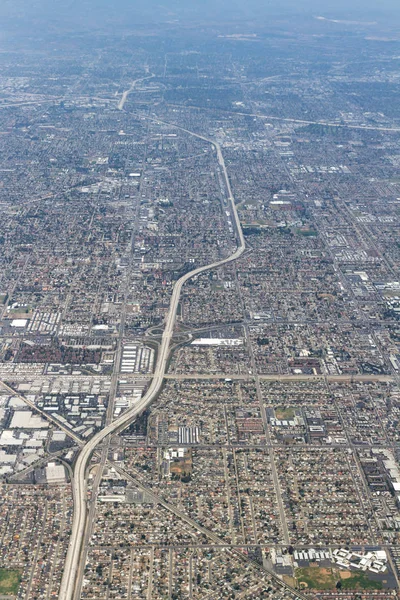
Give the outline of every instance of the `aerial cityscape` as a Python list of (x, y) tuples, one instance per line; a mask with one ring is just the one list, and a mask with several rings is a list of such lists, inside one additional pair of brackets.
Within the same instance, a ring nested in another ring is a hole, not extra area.
[(22, 15), (22, 0), (0, 9), (0, 600), (392, 600), (400, 597), (400, 14), (347, 15), (344, 9), (293, 11), (261, 18), (260, 13), (205, 13), (159, 5), (151, 18), (136, 19), (120, 10), (104, 21), (104, 3), (86, 20), (68, 20), (69, 5), (50, 19), (43, 0)]

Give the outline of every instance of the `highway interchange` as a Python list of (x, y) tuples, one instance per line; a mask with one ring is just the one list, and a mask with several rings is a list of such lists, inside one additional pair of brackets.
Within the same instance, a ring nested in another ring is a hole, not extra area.
[[(95, 480), (95, 488), (99, 484), (102, 472), (106, 462), (108, 445), (102, 446), (104, 440), (109, 441), (110, 436), (123, 430), (127, 427), (152, 404), (162, 389), (164, 380), (169, 377), (167, 372), (178, 307), (183, 287), (188, 280), (205, 272), (237, 260), (245, 252), (246, 245), (221, 148), (219, 143), (182, 127), (148, 116), (147, 119), (157, 124), (169, 126), (202, 140), (212, 145), (216, 152), (219, 165), (223, 175), (227, 197), (236, 232), (237, 246), (230, 256), (215, 262), (199, 267), (185, 274), (175, 283), (158, 352), (156, 367), (147, 392), (135, 405), (116, 420), (112, 422), (112, 411), (108, 413), (106, 426), (84, 445), (82, 440), (68, 429), (62, 427), (69, 436), (73, 438), (81, 449), (76, 461), (71, 481), (72, 485), (74, 510), (71, 535), (58, 600), (78, 600), (83, 575), (86, 546), (84, 542), (90, 523), (94, 516), (96, 493), (88, 504), (87, 476), (90, 459), (97, 450), (101, 451), (101, 457)], [(326, 379), (353, 381), (386, 380), (391, 378), (387, 376), (368, 375), (346, 376), (319, 376)], [(163, 505), (188, 523), (188, 517), (154, 494), (154, 501)], [(175, 379), (206, 378), (221, 378), (219, 374), (209, 375), (173, 375)], [(129, 90), (125, 92), (118, 106), (118, 110), (123, 110), (125, 101), (137, 82), (151, 78), (150, 76), (134, 82)], [(203, 530), (216, 545), (221, 545), (221, 540), (211, 532)], [(272, 461), (272, 473), (276, 489), (279, 489), (274, 461)], [(1, 387), (15, 395), (16, 391), (0, 380)], [(116, 388), (119, 359), (113, 378), (113, 387)], [(28, 402), (25, 397), (19, 396), (33, 409), (38, 410), (36, 406)], [(282, 498), (278, 498), (280, 514), (283, 514)], [(305, 375), (299, 379), (318, 379), (319, 377)], [(292, 376), (281, 375), (278, 379), (290, 380)], [(281, 585), (285, 585), (272, 571), (271, 574)], [(234, 379), (243, 379), (243, 375), (228, 375)], [(190, 519), (190, 524), (201, 530), (200, 526)], [(257, 377), (257, 381), (261, 379), (270, 379), (269, 375)], [(139, 487), (145, 489), (141, 482), (135, 480)], [(288, 533), (286, 529), (284, 538), (288, 541)], [(303, 597), (301, 593), (295, 592), (298, 597)], [(146, 489), (146, 493), (151, 494), (150, 490)], [(264, 422), (267, 417), (263, 414)], [(272, 379), (277, 379), (275, 374)]]
[[(199, 267), (183, 275), (174, 285), (164, 329), (158, 352), (156, 367), (147, 392), (136, 404), (119, 418), (111, 423), (108, 418), (106, 426), (91, 439), (81, 450), (76, 461), (72, 482), (74, 509), (72, 529), (60, 590), (59, 600), (78, 600), (83, 575), (86, 546), (84, 542), (89, 522), (94, 514), (94, 510), (89, 510), (87, 486), (88, 466), (92, 456), (104, 440), (126, 428), (151, 405), (161, 391), (167, 372), (178, 307), (183, 287), (188, 280), (205, 272), (237, 260), (246, 249), (245, 241), (234, 199), (223, 155), (219, 143), (177, 125), (165, 122), (155, 117), (148, 116), (147, 119), (157, 124), (170, 126), (187, 134), (198, 138), (212, 145), (216, 151), (219, 165), (223, 174), (227, 196), (236, 231), (237, 247), (230, 256), (210, 264)], [(154, 494), (139, 481), (124, 472), (124, 475), (153, 498), (154, 502), (162, 505), (184, 520), (203, 532), (215, 545), (221, 545), (221, 540), (212, 532), (201, 527), (176, 508)], [(106, 461), (107, 444), (102, 450), (96, 480), (98, 484)], [(281, 586), (291, 588), (286, 584), (273, 572), (257, 564), (259, 568), (266, 570)], [(232, 549), (242, 559), (253, 562), (238, 549)], [(276, 485), (277, 477), (274, 463), (272, 464), (273, 476)], [(292, 590), (298, 598), (306, 598), (301, 592)], [(282, 498), (279, 498), (279, 509), (282, 515), (283, 509)], [(371, 378), (367, 376), (359, 376), (359, 380)], [(284, 537), (288, 539), (287, 529)], [(342, 379), (353, 379), (347, 376)], [(306, 381), (310, 376), (304, 376)], [(183, 379), (191, 376), (182, 376)], [(283, 376), (282, 379), (291, 379)], [(123, 110), (123, 105), (118, 109)], [(96, 498), (95, 494), (91, 502)]]
[[(74, 511), (71, 536), (59, 595), (59, 600), (74, 600), (80, 564), (82, 546), (87, 520), (87, 467), (90, 459), (96, 449), (108, 436), (129, 426), (141, 413), (148, 408), (159, 393), (162, 387), (167, 368), (170, 351), (170, 345), (173, 335), (179, 301), (184, 284), (190, 279), (197, 276), (206, 271), (222, 266), (239, 258), (245, 250), (245, 242), (234, 200), (226, 167), (220, 145), (216, 142), (200, 135), (174, 125), (177, 129), (201, 139), (213, 145), (217, 153), (218, 161), (223, 173), (231, 209), (235, 224), (238, 241), (237, 249), (228, 257), (219, 261), (197, 268), (185, 274), (175, 283), (166, 320), (165, 327), (159, 349), (154, 375), (146, 393), (137, 404), (126, 412), (118, 419), (110, 423), (94, 436), (82, 449), (76, 461), (72, 483), (73, 489)], [(165, 123), (156, 119), (151, 119), (160, 123)]]

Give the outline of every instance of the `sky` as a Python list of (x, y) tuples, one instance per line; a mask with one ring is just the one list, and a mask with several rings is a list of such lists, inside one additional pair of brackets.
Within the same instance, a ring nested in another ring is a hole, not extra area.
[(336, 18), (354, 17), (367, 20), (373, 17), (391, 18), (395, 15), (400, 15), (400, 0), (0, 0), (0, 17), (7, 22), (28, 22), (32, 19), (44, 23), (60, 23), (90, 26), (107, 26), (108, 22), (134, 23), (163, 22), (170, 20), (181, 20), (200, 19), (204, 21), (218, 19), (263, 18), (282, 15), (320, 15)]

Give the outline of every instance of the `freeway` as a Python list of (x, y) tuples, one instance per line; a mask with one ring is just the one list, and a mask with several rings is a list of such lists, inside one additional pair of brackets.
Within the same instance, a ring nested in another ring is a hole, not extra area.
[[(123, 289), (123, 300), (120, 312), (120, 320), (119, 335), (117, 345), (117, 349), (114, 361), (114, 367), (110, 383), (109, 400), (106, 418), (106, 425), (112, 422), (113, 418), (122, 357), (126, 318), (127, 310), (127, 301), (130, 291), (129, 287), (131, 278), (133, 252), (138, 229), (140, 213), (140, 203), (138, 202), (134, 213), (132, 230), (130, 242), (130, 254), (131, 258), (128, 268), (128, 274)], [(85, 531), (81, 545), (81, 558), (75, 585), (75, 596), (79, 597), (84, 575), (85, 562), (84, 558), (87, 554), (88, 547), (92, 533), (96, 508), (97, 498), (102, 477), (110, 444), (110, 436), (101, 444), (101, 453), (100, 460), (97, 466), (95, 477), (91, 487), (91, 500), (86, 518), (86, 522)], [(142, 171), (145, 167), (148, 154), (148, 145), (146, 142), (142, 163)], [(138, 190), (139, 194), (141, 194), (144, 179), (142, 177)]]
[[(120, 429), (128, 426), (150, 405), (160, 392), (167, 368), (170, 351), (170, 344), (173, 334), (177, 311), (183, 285), (190, 279), (202, 273), (236, 260), (242, 255), (245, 249), (245, 242), (234, 200), (226, 167), (220, 146), (217, 142), (174, 125), (177, 128), (189, 134), (204, 140), (213, 145), (217, 153), (218, 161), (223, 173), (233, 216), (235, 223), (238, 242), (236, 250), (229, 256), (214, 263), (197, 268), (182, 276), (174, 285), (171, 301), (159, 350), (155, 372), (148, 391), (138, 403), (115, 421), (107, 425), (90, 440), (83, 448), (76, 461), (74, 472), (73, 491), (74, 511), (71, 538), (66, 558), (63, 576), (60, 589), (59, 600), (73, 600), (75, 596), (75, 587), (78, 574), (82, 546), (87, 518), (87, 497), (86, 470), (90, 459), (94, 451), (105, 438)], [(151, 119), (157, 122), (162, 122), (157, 119)]]
[[(274, 381), (326, 381), (349, 383), (354, 382), (393, 382), (397, 379), (394, 374), (370, 374), (337, 374), (327, 375), (321, 374), (317, 375), (305, 374), (287, 374), (274, 373), (270, 374), (258, 374), (259, 380)], [(253, 380), (255, 377), (254, 373), (232, 373), (227, 371), (218, 373), (169, 373), (165, 375), (165, 379), (178, 380), (220, 380), (224, 379), (241, 380)], [(87, 381), (91, 379), (100, 380), (109, 380), (109, 375), (74, 375), (74, 381)], [(152, 375), (139, 375), (135, 373), (124, 374), (124, 379), (138, 381), (138, 379), (145, 384), (151, 380)], [(22, 373), (12, 373), (12, 379), (16, 382), (26, 382), (26, 374)], [(42, 381), (49, 381), (49, 376), (34, 373), (35, 380)], [(10, 378), (10, 372), (5, 373), (0, 371), (0, 380)], [(60, 378), (61, 382), (65, 380)]]
[[(234, 111), (220, 108), (216, 109), (215, 107), (211, 108), (189, 105), (185, 105), (185, 110), (208, 111), (214, 111), (218, 110), (220, 112), (240, 116), (257, 118), (261, 119), (286, 122), (291, 123), (297, 123), (305, 125), (318, 125), (335, 128), (343, 128), (359, 130), (364, 130), (390, 132), (400, 132), (400, 127), (390, 127), (361, 124), (352, 124), (344, 122), (339, 123), (326, 120), (307, 120), (288, 117), (284, 117), (273, 115), (268, 115), (260, 113)], [(176, 104), (171, 102), (166, 104), (171, 107), (182, 108), (182, 104)]]
[(154, 76), (152, 73), (151, 75), (141, 78), (138, 79), (133, 81), (129, 89), (123, 92), (122, 96), (118, 104), (118, 110), (123, 110), (126, 102), (129, 95), (135, 88), (137, 83), (153, 78)]

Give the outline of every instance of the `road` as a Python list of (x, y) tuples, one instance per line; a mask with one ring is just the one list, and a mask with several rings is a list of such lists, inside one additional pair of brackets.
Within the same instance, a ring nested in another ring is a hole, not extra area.
[[(43, 538), (45, 534), (46, 524), (47, 519), (48, 511), (49, 500), (45, 499), (44, 512), (42, 518), (40, 533), (32, 563), (25, 598), (29, 598), (30, 596), (32, 586), (35, 576), (37, 577), (37, 569), (39, 568), (38, 561), (40, 552), (43, 552), (42, 546)], [(47, 536), (47, 530), (46, 533)]]
[(42, 410), (26, 397), (21, 395), (15, 390), (3, 381), (0, 380), (0, 386), (5, 390), (12, 395), (17, 397), (30, 407), (34, 411), (38, 413), (46, 420), (50, 422), (55, 425), (57, 429), (61, 429), (70, 437), (80, 446), (84, 445), (84, 441), (70, 429), (67, 427), (57, 419), (47, 412)]
[[(72, 530), (59, 596), (59, 600), (73, 600), (75, 595), (75, 586), (78, 574), (82, 545), (87, 519), (87, 499), (86, 470), (91, 456), (100, 443), (108, 436), (126, 427), (151, 404), (161, 390), (167, 367), (170, 350), (170, 344), (173, 334), (177, 311), (183, 285), (190, 279), (207, 271), (221, 266), (236, 260), (242, 255), (245, 249), (245, 242), (234, 200), (223, 156), (219, 144), (205, 137), (176, 126), (173, 126), (189, 134), (204, 140), (213, 145), (217, 152), (218, 161), (222, 169), (238, 237), (238, 247), (228, 258), (197, 268), (181, 277), (174, 286), (169, 309), (161, 342), (154, 374), (151, 384), (147, 392), (139, 402), (115, 421), (107, 425), (86, 444), (79, 455), (75, 464), (73, 488), (74, 512)], [(161, 122), (157, 118), (152, 121)]]
[[(302, 594), (299, 590), (295, 590), (287, 584), (273, 571), (253, 561), (248, 555), (243, 553), (243, 546), (238, 546), (226, 544), (216, 533), (209, 528), (200, 524), (177, 506), (171, 502), (167, 501), (143, 483), (132, 474), (129, 473), (118, 464), (112, 463), (115, 470), (125, 479), (131, 482), (138, 488), (145, 492), (147, 497), (153, 501), (154, 505), (159, 505), (166, 509), (192, 528), (196, 530), (212, 541), (215, 547), (222, 547), (229, 548), (234, 555), (241, 559), (254, 564), (264, 572), (268, 573), (279, 587), (290, 591), (297, 596), (298, 599), (305, 600), (310, 600), (310, 597)], [(195, 547), (203, 546), (199, 542)], [(246, 537), (243, 531), (243, 540)], [(170, 571), (170, 581), (172, 580)]]
[[(353, 375), (341, 374), (326, 375), (322, 374), (317, 375), (305, 374), (296, 375), (294, 374), (261, 374), (256, 377), (261, 381), (278, 381), (289, 382), (312, 381), (327, 381), (340, 383), (367, 382), (390, 382), (395, 381), (395, 377), (391, 374), (383, 375), (369, 375), (357, 374)], [(255, 380), (255, 373), (249, 374), (247, 373), (241, 374), (225, 372), (220, 373), (200, 374), (195, 373), (179, 374), (170, 373), (165, 376), (166, 379), (177, 380), (220, 380), (224, 379), (239, 380)]]
[[(120, 320), (119, 333), (109, 394), (109, 400), (106, 417), (106, 425), (110, 424), (113, 420), (116, 397), (120, 372), (120, 366), (122, 358), (125, 327), (127, 301), (129, 294), (132, 269), (132, 260), (140, 213), (140, 202), (138, 202), (134, 214), (132, 231), (130, 243), (130, 263), (128, 269), (128, 273), (124, 287), (123, 300), (120, 315)], [(92, 532), (94, 521), (98, 493), (105, 465), (109, 450), (110, 440), (109, 436), (102, 445), (101, 450), (100, 462), (97, 466), (95, 477), (91, 487), (91, 500), (86, 518), (85, 532), (81, 546), (81, 558), (75, 585), (75, 595), (79, 598), (84, 575), (85, 561)], [(148, 153), (148, 147), (147, 142), (142, 163), (142, 170), (144, 169)], [(143, 183), (143, 177), (138, 190), (140, 195)]]
[(153, 78), (154, 76), (152, 73), (151, 75), (141, 78), (138, 79), (133, 81), (129, 89), (123, 92), (122, 96), (118, 104), (118, 110), (123, 110), (126, 102), (129, 95), (135, 88), (137, 83)]
[[(357, 124), (349, 124), (345, 122), (340, 123), (321, 120), (308, 120), (277, 116), (275, 115), (268, 115), (260, 113), (233, 111), (220, 108), (219, 109), (195, 106), (184, 105), (186, 110), (209, 111), (213, 111), (217, 110), (224, 113), (240, 116), (249, 117), (253, 117), (268, 120), (279, 121), (293, 123), (298, 123), (304, 125), (318, 125), (337, 128), (346, 128), (358, 130), (365, 130), (391, 132), (400, 132), (400, 128), (396, 127), (393, 127)], [(183, 105), (173, 103), (167, 103), (168, 106), (181, 109)]]

